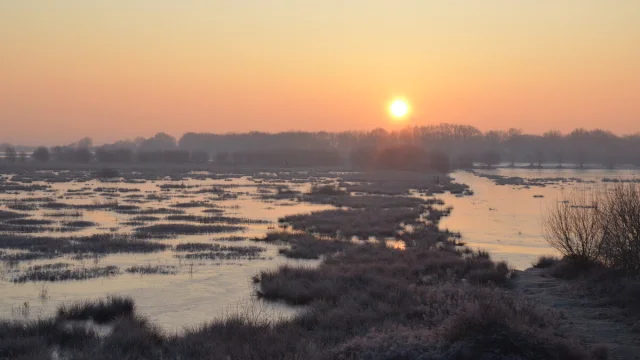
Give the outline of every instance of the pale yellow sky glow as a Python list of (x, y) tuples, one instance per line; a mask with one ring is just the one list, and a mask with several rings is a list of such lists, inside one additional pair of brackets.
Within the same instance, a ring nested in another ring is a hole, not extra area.
[(106, 1), (68, 0), (0, 0), (0, 141), (29, 144), (71, 142), (87, 134), (98, 143), (164, 131), (178, 136), (187, 131), (200, 132), (369, 129), (393, 126), (386, 107), (396, 94), (402, 94), (411, 104), (410, 124), (461, 123), (473, 125), (483, 130), (512, 127), (538, 133), (551, 129), (567, 131), (577, 127), (603, 127), (620, 134), (640, 131), (640, 0), (437, 1), (423, 0), (364, 0), (338, 1), (258, 0), (216, 1), (122, 0)]

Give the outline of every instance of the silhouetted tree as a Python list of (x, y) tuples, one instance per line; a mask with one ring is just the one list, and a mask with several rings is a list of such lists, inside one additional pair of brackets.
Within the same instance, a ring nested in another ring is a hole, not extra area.
[(193, 151), (195, 152), (191, 152), (191, 157), (190, 161), (193, 163), (205, 164), (208, 163), (210, 158), (208, 153), (204, 151)]
[(167, 134), (163, 132), (157, 133), (154, 137), (144, 140), (140, 141), (139, 146), (138, 144), (139, 149), (146, 151), (152, 151), (171, 150), (175, 149), (177, 145), (174, 137)]
[(7, 162), (11, 163), (15, 163), (17, 160), (17, 153), (14, 147), (7, 147), (5, 150), (5, 158)]
[(51, 159), (51, 155), (49, 149), (46, 147), (38, 147), (32, 154), (32, 158), (37, 161), (42, 162), (47, 162)]
[(436, 150), (432, 150), (427, 153), (428, 161), (428, 166), (433, 169), (442, 173), (447, 173), (451, 171), (451, 162), (449, 156), (445, 152)]
[(500, 164), (501, 160), (501, 156), (499, 152), (495, 150), (488, 150), (483, 153), (481, 162), (482, 161), (487, 167), (492, 167), (492, 166)]
[(164, 150), (162, 153), (162, 158), (164, 163), (180, 164), (184, 164), (190, 162), (190, 152), (186, 150)]
[(92, 161), (93, 155), (91, 151), (90, 151), (88, 147), (80, 147), (74, 150), (74, 162), (83, 163), (88, 163)]
[(138, 151), (137, 154), (137, 158), (139, 162), (144, 163), (159, 163), (163, 162), (164, 158), (163, 153), (162, 151)]
[(121, 148), (111, 149), (103, 147), (97, 149), (95, 153), (96, 158), (98, 162), (103, 163), (132, 163), (134, 156), (133, 150), (129, 148)]
[(542, 165), (546, 159), (545, 157), (545, 153), (541, 150), (539, 148), (536, 152), (536, 158), (537, 166), (538, 168), (542, 168)]
[(227, 152), (223, 152), (218, 152), (215, 157), (215, 162), (219, 164), (227, 164), (229, 161), (230, 154)]

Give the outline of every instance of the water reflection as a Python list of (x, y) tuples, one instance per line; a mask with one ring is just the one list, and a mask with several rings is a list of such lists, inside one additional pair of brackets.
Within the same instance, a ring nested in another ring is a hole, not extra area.
[(480, 248), (490, 251), (494, 258), (507, 261), (518, 270), (528, 268), (540, 255), (557, 254), (541, 236), (542, 225), (541, 221), (542, 215), (549, 203), (561, 200), (563, 192), (572, 188), (589, 189), (607, 185), (602, 182), (602, 178), (630, 179), (637, 178), (639, 172), (634, 170), (603, 170), (549, 169), (538, 170), (501, 168), (494, 170), (481, 170), (483, 172), (505, 176), (516, 176), (524, 178), (577, 178), (586, 182), (560, 182), (542, 187), (504, 186), (495, 185), (493, 181), (464, 171), (455, 172), (452, 176), (459, 182), (469, 185), (476, 194), (470, 197), (459, 197), (448, 195), (441, 195), (447, 205), (451, 205), (454, 209), (451, 215), (441, 220), (441, 227), (461, 232), (466, 243), (473, 248)]

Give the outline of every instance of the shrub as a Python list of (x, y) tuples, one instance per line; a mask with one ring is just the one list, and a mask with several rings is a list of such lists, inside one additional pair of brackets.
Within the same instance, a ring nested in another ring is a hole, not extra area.
[(600, 260), (606, 232), (602, 225), (601, 213), (598, 207), (599, 197), (597, 193), (576, 192), (571, 193), (565, 200), (556, 202), (543, 217), (543, 236), (548, 243), (563, 255), (579, 263), (589, 264)]
[(107, 323), (112, 321), (121, 316), (133, 316), (135, 308), (133, 299), (129, 297), (111, 296), (106, 299), (101, 299), (97, 301), (78, 303), (61, 306), (57, 311), (57, 318), (67, 320), (92, 320), (98, 323)]
[(621, 271), (635, 274), (640, 273), (640, 185), (631, 183), (618, 183), (604, 193), (600, 208), (601, 209), (602, 225), (607, 236), (603, 248), (603, 259), (606, 264)]
[(560, 260), (558, 257), (554, 256), (540, 256), (537, 260), (537, 261), (532, 264), (533, 267), (538, 268), (549, 268), (559, 262)]
[(42, 162), (48, 162), (51, 158), (51, 154), (48, 148), (46, 147), (38, 147), (32, 154), (32, 158), (37, 161)]

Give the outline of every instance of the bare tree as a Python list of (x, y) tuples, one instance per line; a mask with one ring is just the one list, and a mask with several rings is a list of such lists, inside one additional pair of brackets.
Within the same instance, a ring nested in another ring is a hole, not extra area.
[(575, 191), (568, 195), (564, 200), (554, 203), (543, 217), (543, 236), (548, 243), (566, 257), (581, 263), (593, 263), (600, 259), (607, 230), (602, 225), (601, 211), (598, 206), (600, 196), (597, 192)]
[(608, 234), (603, 250), (603, 258), (606, 264), (616, 269), (631, 273), (640, 273), (640, 188), (638, 184), (628, 183), (617, 183), (611, 188), (604, 192), (601, 208), (602, 224)]

